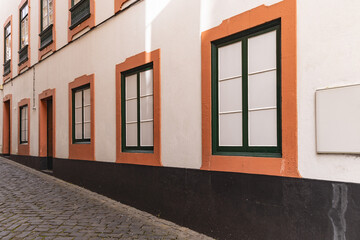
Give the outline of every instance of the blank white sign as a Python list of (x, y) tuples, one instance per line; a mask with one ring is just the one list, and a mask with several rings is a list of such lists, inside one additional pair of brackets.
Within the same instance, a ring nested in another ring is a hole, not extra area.
[(360, 153), (360, 85), (355, 85), (351, 86), (348, 86), (318, 90), (316, 92), (316, 123), (317, 153), (348, 153), (352, 154), (356, 153)]

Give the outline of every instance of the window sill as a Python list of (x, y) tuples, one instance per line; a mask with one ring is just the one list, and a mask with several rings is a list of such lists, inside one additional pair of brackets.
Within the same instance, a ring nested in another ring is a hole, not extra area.
[(91, 141), (73, 141), (72, 145), (73, 144), (91, 144)]
[(128, 153), (145, 153), (152, 154), (155, 152), (152, 150), (127, 150), (125, 149), (121, 152)]
[(278, 158), (282, 158), (282, 154), (280, 153), (262, 152), (213, 152), (212, 155), (227, 156), (233, 156), (256, 157), (261, 157)]

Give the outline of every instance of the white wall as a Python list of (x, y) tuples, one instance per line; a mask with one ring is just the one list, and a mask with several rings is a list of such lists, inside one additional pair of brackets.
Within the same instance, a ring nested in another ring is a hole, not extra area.
[(309, 1), (297, 0), (298, 12), (298, 102), (299, 166), (300, 172), (303, 177), (320, 179), (344, 181), (360, 182), (360, 159), (358, 155), (352, 155), (316, 154), (315, 121), (315, 89), (353, 84), (360, 84), (360, 53), (359, 49), (360, 33), (356, 25), (360, 20), (360, 16), (357, 12), (360, 7), (360, 1), (343, 1), (329, 0)]
[[(38, 94), (49, 88), (56, 88), (56, 155), (60, 158), (68, 158), (68, 83), (84, 74), (95, 74), (95, 156), (98, 161), (114, 162), (116, 157), (115, 135), (115, 65), (136, 54), (161, 48), (161, 135), (162, 161), (165, 166), (195, 168), (200, 168), (201, 164), (201, 32), (216, 26), (226, 19), (263, 4), (270, 5), (281, 0), (200, 0), (194, 1), (172, 0), (144, 0), (98, 27), (80, 39), (67, 46), (68, 12), (68, 1), (56, 0), (56, 37), (57, 49), (64, 48), (35, 67), (35, 110), (33, 110), (33, 70), (27, 72), (5, 86), (4, 90), (0, 92), (1, 98), (9, 93), (13, 93), (13, 136), (12, 140), (13, 154), (17, 153), (17, 122), (18, 114), (17, 103), (24, 98), (31, 98), (31, 155), (38, 155)], [(358, 48), (360, 33), (354, 26), (360, 19), (358, 12), (360, 2), (352, 1), (298, 0), (298, 78), (299, 170), (302, 177), (319, 179), (360, 182), (360, 159), (354, 155), (324, 155), (316, 154), (315, 141), (315, 89), (360, 83), (360, 52)], [(9, 15), (13, 14), (13, 75), (17, 74), (18, 50), (18, 1), (4, 0), (0, 2), (0, 24), (3, 24)], [(38, 58), (39, 0), (31, 0), (31, 63), (35, 64)], [(95, 22), (98, 24), (114, 14), (114, 0), (96, 0), (96, 13)], [(3, 47), (0, 48), (0, 63), (2, 63)], [(0, 31), (0, 45), (2, 46), (3, 31)], [(0, 103), (0, 113), (3, 107)]]

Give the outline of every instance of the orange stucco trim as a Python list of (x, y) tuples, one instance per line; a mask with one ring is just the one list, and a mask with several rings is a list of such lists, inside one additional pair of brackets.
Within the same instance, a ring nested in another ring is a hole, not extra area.
[[(31, 57), (31, 43), (30, 45), (31, 37), (31, 23), (30, 25), (31, 19), (31, 14), (30, 16), (31, 9), (30, 4), (30, 0), (22, 0), (18, 7), (19, 11), (19, 20), (20, 18), (20, 10), (24, 5), (27, 1), (28, 7), (28, 60), (18, 66), (18, 73), (19, 73), (24, 69), (30, 67)], [(20, 32), (21, 30), (19, 28), (19, 48), (20, 46), (20, 40), (21, 42), (20, 36)]]
[[(267, 6), (263, 5), (223, 21), (219, 26), (202, 33), (202, 165), (201, 169), (206, 170), (237, 172), (256, 174), (261, 174), (294, 177), (300, 177), (298, 170), (298, 153), (297, 130), (297, 68), (296, 63), (297, 59), (296, 52), (296, 0), (284, 0), (271, 6)], [(281, 37), (282, 87), (281, 91), (282, 99), (282, 158), (247, 157), (241, 156), (224, 156), (212, 155), (211, 110), (211, 42), (242, 31), (279, 18), (281, 18)]]
[[(75, 79), (73, 82), (69, 83), (69, 159), (86, 160), (95, 160), (95, 105), (94, 74), (90, 75), (84, 75), (80, 77)], [(72, 89), (80, 87), (87, 84), (90, 84), (90, 92), (91, 98), (90, 96), (91, 108), (91, 134), (90, 143), (73, 143), (72, 134)]]
[[(18, 104), (18, 155), (29, 155), (30, 147), (29, 148), (30, 144), (30, 99), (28, 98), (24, 99), (22, 99)], [(20, 114), (20, 108), (27, 105), (28, 107), (28, 142), (25, 144), (20, 144), (20, 127), (21, 123)]]
[[(10, 72), (5, 76), (3, 76), (3, 82), (4, 82), (12, 78), (12, 70), (13, 56), (12, 51), (13, 53), (13, 29), (12, 18), (12, 14), (5, 22), (4, 26), (3, 24), (3, 28), (4, 30), (6, 26), (10, 23), (11, 29), (11, 39), (10, 43), (11, 49), (11, 57), (10, 68)], [(3, 67), (2, 72), (4, 69)]]
[[(160, 78), (160, 48), (150, 53), (144, 52), (126, 59), (123, 63), (118, 64), (116, 67), (116, 163), (126, 163), (144, 165), (161, 166), (161, 133), (160, 135), (161, 118), (160, 120), (161, 115)], [(153, 74), (154, 110), (154, 153), (137, 153), (121, 152), (121, 142), (121, 73), (128, 70), (153, 62)]]
[(11, 127), (12, 117), (12, 94), (7, 94), (3, 99), (3, 146), (2, 153), (5, 154), (11, 154), (11, 141), (12, 131)]
[[(88, 27), (91, 29), (92, 28), (95, 26), (95, 0), (90, 0), (90, 17), (86, 20), (73, 29), (71, 30), (69, 29), (71, 25), (71, 13), (69, 10), (68, 18), (68, 42), (71, 42), (73, 38), (75, 35), (83, 30)], [(72, 5), (71, 0), (68, 0), (69, 4), (69, 9), (73, 6)]]
[(114, 5), (114, 10), (115, 14), (120, 11), (121, 11), (123, 4), (127, 2), (128, 1), (130, 0), (115, 0)]
[(53, 145), (52, 143), (53, 156), (56, 157), (56, 90), (54, 89), (48, 89), (43, 91), (43, 92), (39, 94), (39, 156), (42, 157), (46, 157), (47, 155), (47, 100), (52, 99), (53, 112), (52, 116), (53, 122), (53, 135), (52, 133)]
[[(55, 52), (56, 50), (56, 0), (53, 0), (53, 31), (53, 42), (43, 49), (41, 50), (39, 50), (38, 57), (39, 62), (43, 57), (44, 56), (50, 52)], [(41, 27), (41, 23), (42, 19), (41, 20), (41, 15), (40, 13), (40, 17), (39, 26), (40, 32), (42, 31)], [(39, 38), (38, 48), (40, 49), (41, 45), (40, 35)], [(39, 1), (39, 6), (41, 6), (41, 2), (42, 0)]]

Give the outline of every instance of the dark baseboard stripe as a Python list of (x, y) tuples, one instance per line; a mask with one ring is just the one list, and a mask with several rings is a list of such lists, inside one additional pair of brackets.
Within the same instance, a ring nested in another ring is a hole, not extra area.
[(206, 171), (190, 169), (146, 166), (63, 159), (54, 159), (54, 176), (83, 187), (139, 209), (218, 239), (243, 239), (333, 239), (334, 232), (342, 234), (348, 239), (356, 239), (360, 234), (358, 226), (360, 219), (360, 184), (344, 183), (306, 179), (287, 178), (258, 175)]

